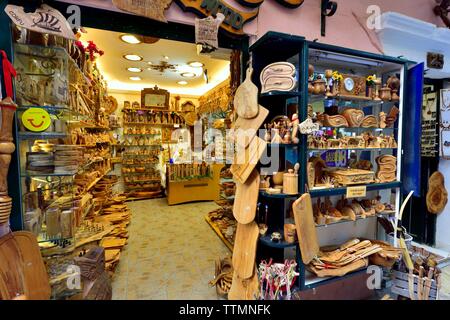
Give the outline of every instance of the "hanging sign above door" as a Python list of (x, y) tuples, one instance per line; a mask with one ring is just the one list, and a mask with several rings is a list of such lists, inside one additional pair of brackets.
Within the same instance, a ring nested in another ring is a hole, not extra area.
[(33, 31), (41, 33), (46, 33), (70, 39), (75, 40), (75, 37), (68, 22), (62, 14), (57, 10), (45, 4), (44, 4), (34, 12), (30, 13), (25, 13), (23, 7), (12, 5), (8, 5), (4, 8), (6, 13), (17, 26)]
[(113, 0), (113, 4), (118, 8), (125, 11), (129, 12), (155, 20), (163, 22), (167, 22), (163, 12), (172, 4), (172, 0)]

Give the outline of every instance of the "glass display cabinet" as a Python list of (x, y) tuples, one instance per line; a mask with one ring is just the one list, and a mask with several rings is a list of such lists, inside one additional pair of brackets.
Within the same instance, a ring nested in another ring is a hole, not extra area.
[[(388, 240), (390, 236), (379, 226), (378, 218), (393, 220), (399, 209), (402, 199), (402, 189), (409, 191), (411, 182), (419, 176), (419, 171), (413, 165), (415, 142), (405, 146), (404, 141), (415, 137), (406, 136), (404, 130), (406, 124), (409, 132), (421, 132), (417, 127), (420, 123), (412, 120), (415, 113), (414, 104), (406, 104), (413, 87), (421, 81), (420, 77), (409, 80), (411, 61), (307, 41), (301, 37), (269, 32), (254, 44), (250, 49), (254, 71), (253, 81), (260, 88), (259, 104), (270, 111), (259, 135), (268, 142), (266, 157), (261, 160), (260, 169), (268, 184), (260, 193), (257, 216), (257, 223), (267, 225), (268, 229), (265, 236), (260, 237), (259, 260), (272, 258), (278, 260), (295, 257), (299, 267), (299, 286), (303, 291), (336, 279), (336, 277), (318, 277), (308, 271), (302, 263), (298, 242), (287, 241), (283, 235), (286, 224), (293, 224), (292, 203), (302, 194), (307, 192), (311, 195), (316, 226), (320, 245), (327, 246), (343, 243), (354, 237)], [(298, 188), (287, 193), (283, 181), (298, 162)], [(278, 232), (283, 236), (281, 241), (271, 241), (272, 232)], [(295, 72), (286, 69), (285, 65), (295, 68)], [(290, 86), (291, 77), (296, 83)], [(302, 132), (297, 132), (298, 123)]]

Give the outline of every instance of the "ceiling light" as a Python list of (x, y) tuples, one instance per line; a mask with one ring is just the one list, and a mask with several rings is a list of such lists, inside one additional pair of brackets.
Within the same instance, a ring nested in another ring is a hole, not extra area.
[(141, 79), (141, 77), (135, 76), (133, 76), (128, 78), (131, 80), (134, 81), (140, 81)]
[(196, 74), (192, 72), (185, 72), (180, 74), (182, 75), (180, 76), (188, 78), (192, 78), (196, 76)]
[(164, 56), (164, 59), (169, 60), (169, 57), (168, 56)]
[(136, 37), (136, 36), (129, 34), (125, 34), (120, 36), (120, 39), (125, 42), (131, 44), (137, 44), (141, 43), (141, 40)]
[(130, 61), (142, 61), (143, 59), (144, 58), (138, 55), (132, 54), (128, 54), (123, 56), (124, 58)]
[(196, 61), (191, 61), (193, 62), (189, 62), (188, 65), (195, 68), (199, 68), (204, 66), (204, 64), (200, 62)]
[(180, 85), (187, 85), (188, 83), (189, 82), (182, 80), (184, 81), (182, 81), (176, 82)]
[(131, 67), (127, 68), (128, 71), (136, 73), (142, 72), (142, 69), (140, 68), (134, 67)]
[(148, 62), (147, 63), (147, 64), (152, 65), (152, 62), (150, 61)]

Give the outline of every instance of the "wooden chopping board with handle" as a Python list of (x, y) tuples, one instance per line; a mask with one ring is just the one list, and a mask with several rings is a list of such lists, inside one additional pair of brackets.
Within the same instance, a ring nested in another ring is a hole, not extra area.
[(262, 156), (267, 146), (267, 143), (259, 137), (255, 136), (244, 152), (238, 152), (235, 157), (234, 164), (232, 164), (230, 169), (233, 174), (233, 177), (239, 182), (243, 184), (247, 181), (253, 170)]
[(256, 209), (259, 191), (260, 177), (258, 171), (254, 169), (250, 176), (244, 184), (239, 183), (241, 182), (236, 182), (236, 188), (235, 199), (233, 209), (233, 214), (235, 218), (239, 223), (244, 224), (248, 224), (254, 221), (256, 213)]
[(258, 97), (258, 89), (251, 79), (253, 73), (253, 69), (250, 65), (246, 72), (246, 77), (243, 83), (237, 88), (234, 99), (234, 104), (237, 113), (239, 117), (246, 119), (250, 119), (255, 118), (258, 114), (259, 110)]
[[(259, 113), (255, 118), (251, 119), (247, 119), (239, 117), (236, 120), (233, 127), (234, 131), (234, 139), (236, 144), (242, 148), (246, 148), (252, 140), (256, 135), (263, 124), (265, 120), (269, 114), (269, 110), (259, 105)], [(254, 130), (254, 136), (249, 135), (250, 130)], [(242, 133), (245, 132), (245, 134)]]
[(233, 273), (232, 284), (230, 290), (228, 294), (228, 300), (257, 300), (259, 293), (259, 283), (257, 271), (255, 266), (254, 275), (249, 279), (243, 279), (239, 277), (236, 271)]
[(10, 300), (14, 298), (18, 295), (23, 295), (24, 291), (22, 266), (22, 262), (18, 248), (11, 232), (0, 238), (0, 300)]
[(298, 199), (293, 203), (293, 210), (297, 234), (299, 241), (300, 249), (302, 257), (302, 261), (306, 264), (309, 264), (318, 254), (320, 249), (319, 246), (316, 228), (313, 215), (312, 203), (310, 194), (304, 194)]
[(254, 273), (256, 254), (257, 245), (259, 234), (259, 229), (257, 224), (254, 221), (248, 224), (242, 224), (238, 223), (237, 227), (232, 260), (233, 267), (238, 276), (242, 279), (248, 279), (252, 277)]

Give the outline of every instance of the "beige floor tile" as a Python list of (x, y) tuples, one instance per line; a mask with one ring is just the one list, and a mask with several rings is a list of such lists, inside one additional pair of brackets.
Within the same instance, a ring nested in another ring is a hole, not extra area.
[(195, 203), (168, 207), (165, 199), (155, 199), (128, 203), (132, 213), (132, 221), (129, 227), (130, 237), (120, 263), (113, 280), (113, 299), (122, 299), (158, 300), (163, 299), (198, 299), (202, 300), (217, 299), (215, 288), (209, 287), (208, 283), (214, 276), (214, 262), (217, 257), (223, 257), (230, 254), (229, 251), (205, 221), (203, 216), (218, 207), (212, 202)]

